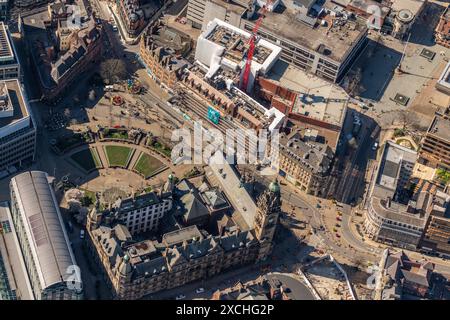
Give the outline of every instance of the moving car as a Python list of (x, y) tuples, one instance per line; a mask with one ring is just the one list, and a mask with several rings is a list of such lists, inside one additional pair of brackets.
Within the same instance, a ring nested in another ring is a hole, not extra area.
[(198, 288), (197, 290), (196, 288), (196, 293), (199, 294), (204, 292), (205, 291), (204, 288)]
[(73, 231), (73, 226), (71, 222), (69, 220), (67, 223), (67, 228), (70, 233), (74, 232)]
[(375, 142), (372, 148), (372, 150), (375, 150), (373, 151), (377, 150), (378, 146), (378, 142)]
[(181, 300), (185, 298), (186, 298), (186, 296), (182, 294), (181, 294), (175, 297), (177, 298), (174, 299), (178, 300)]
[(80, 230), (80, 239), (84, 239), (85, 235), (85, 231), (84, 230)]

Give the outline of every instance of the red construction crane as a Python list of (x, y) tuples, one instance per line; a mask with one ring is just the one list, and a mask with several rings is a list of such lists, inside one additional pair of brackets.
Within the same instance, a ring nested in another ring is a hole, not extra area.
[(272, 4), (272, 0), (268, 0), (266, 4), (262, 8), (260, 11), (260, 15), (254, 26), (250, 37), (248, 41), (249, 48), (247, 54), (247, 58), (241, 85), (241, 90), (247, 91), (248, 82), (251, 69), (251, 65), (255, 47), (255, 43), (258, 29), (261, 25), (268, 7)]

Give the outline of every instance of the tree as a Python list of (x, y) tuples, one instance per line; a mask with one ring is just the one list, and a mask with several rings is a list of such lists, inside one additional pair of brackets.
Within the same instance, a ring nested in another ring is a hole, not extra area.
[(74, 199), (70, 199), (67, 203), (68, 203), (69, 211), (69, 212), (74, 213), (78, 213), (80, 210), (82, 206), (81, 202), (78, 200)]
[(404, 112), (400, 112), (398, 113), (399, 117), (400, 125), (401, 123), (403, 132), (410, 130), (408, 129), (413, 129), (417, 127), (418, 123), (418, 119), (417, 114), (405, 111)]
[(124, 62), (122, 60), (116, 59), (109, 59), (104, 61), (103, 61), (100, 66), (100, 75), (105, 83), (110, 84), (114, 83), (123, 79), (127, 76), (126, 66)]
[(81, 202), (81, 204), (85, 207), (89, 207), (92, 203), (93, 205), (93, 202), (91, 198), (88, 196), (87, 195), (83, 196), (83, 197), (80, 202)]
[(436, 170), (436, 174), (438, 178), (442, 183), (446, 184), (450, 182), (450, 171), (445, 170), (441, 168), (440, 168)]

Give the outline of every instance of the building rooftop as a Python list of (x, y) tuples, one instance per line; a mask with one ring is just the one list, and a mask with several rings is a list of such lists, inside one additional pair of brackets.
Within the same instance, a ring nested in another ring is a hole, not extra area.
[(426, 2), (426, 0), (390, 0), (392, 1), (391, 8), (393, 11), (397, 12), (403, 9), (407, 9), (409, 10), (415, 15), (419, 12)]
[(428, 130), (427, 134), (428, 134), (439, 137), (440, 139), (445, 140), (450, 142), (450, 120), (449, 116), (445, 116), (441, 114), (437, 113), (434, 118)]
[[(250, 33), (216, 18), (207, 24), (205, 31), (198, 37), (195, 55), (195, 59), (210, 69), (207, 74), (208, 78), (212, 77), (221, 66), (236, 73), (239, 76), (245, 65), (245, 59), (248, 48), (248, 40), (250, 37)], [(251, 70), (251, 74), (249, 88), (252, 88), (256, 73), (266, 74), (277, 60), (281, 53), (280, 47), (263, 39), (258, 39), (255, 44), (255, 47)]]
[(171, 48), (175, 52), (184, 56), (190, 51), (192, 44), (192, 40), (189, 35), (162, 22), (162, 20), (158, 20), (151, 24), (147, 29), (144, 35), (143, 35), (146, 39), (150, 38), (152, 40), (147, 40), (147, 43), (151, 42), (159, 46), (166, 48)]
[(214, 175), (217, 182), (235, 209), (235, 212), (232, 217), (234, 222), (241, 227), (241, 230), (246, 230), (254, 227), (254, 222), (257, 208), (254, 201), (245, 189), (241, 186), (240, 179), (229, 163), (227, 162), (222, 153), (217, 152), (210, 158), (209, 167), (211, 170), (207, 172), (207, 175)]
[(376, 181), (376, 185), (377, 184), (385, 188), (394, 192), (396, 189), (401, 167), (404, 160), (410, 163), (415, 163), (417, 158), (417, 152), (405, 147), (398, 145), (391, 141), (387, 141), (384, 149)]
[(327, 173), (330, 169), (334, 155), (330, 147), (325, 144), (313, 141), (308, 141), (309, 137), (306, 135), (310, 132), (303, 132), (303, 137), (301, 132), (295, 131), (288, 136), (280, 136), (280, 151), (288, 154), (290, 158), (302, 164), (303, 167), (307, 170), (321, 174)]
[(193, 238), (199, 239), (203, 239), (203, 235), (202, 234), (199, 230), (197, 226), (194, 225), (164, 234), (162, 238), (162, 243), (163, 243), (168, 247), (176, 246), (182, 244), (184, 240), (185, 241), (192, 241)]
[(379, 2), (374, 0), (352, 0), (346, 5), (350, 6), (367, 13), (370, 8), (370, 6), (376, 5), (380, 7), (381, 7), (381, 15), (383, 19), (388, 13), (390, 9)]
[(13, 223), (8, 202), (0, 202), (0, 229), (2, 229), (2, 235), (0, 238), (0, 300), (7, 300), (17, 298), (23, 300), (33, 300), (33, 294), (19, 245)]
[[(343, 61), (348, 53), (359, 38), (367, 29), (365, 25), (360, 25), (354, 22), (344, 18), (333, 17), (329, 14), (318, 18), (317, 12), (318, 8), (314, 9), (318, 2), (313, 7), (314, 12), (310, 12), (306, 15), (299, 13), (298, 7), (293, 0), (286, 0), (276, 6), (275, 10), (271, 12), (267, 12), (260, 30), (264, 30), (268, 31), (282, 39), (283, 38), (302, 45), (313, 51), (322, 51), (324, 55), (333, 60), (339, 62)], [(257, 11), (251, 19), (254, 24), (260, 15)], [(322, 25), (321, 20), (327, 21), (326, 25)], [(242, 17), (247, 20), (247, 14)]]
[(143, 194), (139, 195), (122, 200), (118, 200), (116, 204), (119, 212), (126, 211), (134, 210), (147, 207), (148, 206), (159, 203), (161, 201), (159, 197), (153, 192)]
[(417, 284), (423, 286), (428, 287), (430, 283), (430, 278), (431, 274), (434, 270), (434, 264), (426, 260), (416, 261), (410, 260), (408, 256), (402, 251), (394, 253), (390, 253), (388, 249), (388, 254), (385, 261), (384, 272), (387, 275), (393, 280), (400, 283), (403, 283), (403, 280), (408, 282)]
[[(231, 29), (224, 25), (217, 25), (214, 30), (205, 38), (219, 45), (224, 47), (225, 50), (224, 57), (238, 64), (241, 63), (244, 58), (245, 53), (248, 49), (248, 37), (246, 37), (246, 34), (234, 33)], [(261, 64), (268, 58), (272, 51), (271, 49), (263, 46), (256, 46), (254, 54), (254, 61)]]
[(227, 9), (227, 11), (228, 11), (241, 15), (245, 12), (247, 7), (254, 1), (250, 0), (232, 1), (229, 1), (229, 2), (221, 0), (208, 0)]
[(14, 126), (30, 125), (30, 115), (27, 103), (26, 103), (18, 80), (14, 79), (12, 80), (0, 81), (0, 139), (5, 136), (11, 133), (10, 128)]
[(26, 39), (32, 49), (32, 57), (37, 68), (41, 84), (48, 89), (56, 87), (63, 76), (71, 70), (74, 70), (74, 66), (87, 55), (91, 43), (97, 41), (100, 37), (100, 26), (96, 25), (92, 17), (80, 25), (80, 29), (71, 30), (78, 35), (71, 40), (70, 47), (66, 52), (59, 52), (56, 50), (58, 46), (58, 40), (55, 34), (56, 28), (50, 28), (50, 18), (47, 10), (30, 15), (23, 18), (24, 32), (26, 35)]
[[(202, 92), (207, 92), (207, 95), (202, 94), (202, 99), (207, 100), (210, 106), (215, 104), (224, 105), (232, 109), (236, 109), (236, 115), (240, 116), (240, 121), (233, 121), (232, 125), (238, 128), (248, 128), (267, 129), (271, 131), (279, 128), (284, 119), (284, 115), (275, 108), (268, 109), (263, 106), (254, 99), (237, 88), (239, 80), (239, 75), (229, 70), (225, 70), (221, 67), (217, 69), (213, 77), (208, 79), (206, 75), (209, 71), (200, 62), (196, 62), (196, 64), (188, 70), (186, 69), (181, 79), (189, 84), (193, 83), (203, 88)], [(224, 119), (228, 117), (220, 107), (216, 108)], [(198, 94), (197, 90), (193, 91)], [(210, 99), (213, 95), (214, 99)]]
[(408, 206), (392, 201), (375, 197), (372, 197), (372, 206), (378, 215), (386, 219), (415, 226), (418, 228), (424, 228), (427, 221), (427, 216), (418, 214), (409, 213), (406, 211)]
[(337, 86), (315, 76), (307, 73), (300, 69), (289, 65), (279, 59), (274, 65), (266, 78), (277, 82), (283, 87), (298, 93), (293, 107), (292, 112), (302, 114), (306, 116), (338, 126), (342, 126), (344, 121), (348, 102), (348, 96), (343, 89)]
[(30, 236), (28, 239), (39, 276), (40, 286), (44, 289), (58, 283), (64, 282), (68, 276), (67, 271), (68, 267), (76, 264), (62, 220), (58, 204), (45, 172), (37, 171), (32, 171), (19, 174), (11, 180), (11, 188), (15, 193), (21, 210), (22, 218), (24, 222), (24, 228)]

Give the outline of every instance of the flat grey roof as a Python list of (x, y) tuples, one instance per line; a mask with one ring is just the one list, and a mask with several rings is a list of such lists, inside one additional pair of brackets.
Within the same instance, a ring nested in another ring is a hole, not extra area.
[(167, 233), (164, 234), (162, 238), (162, 242), (169, 247), (180, 244), (184, 241), (190, 242), (194, 237), (202, 239), (203, 237), (198, 228), (196, 225), (194, 225)]
[(390, 190), (395, 190), (397, 187), (397, 182), (400, 169), (403, 162), (415, 163), (417, 158), (417, 152), (407, 148), (394, 143), (393, 141), (387, 141), (381, 158), (376, 180), (376, 184), (381, 186)]
[[(282, 41), (285, 38), (297, 44), (297, 43), (315, 52), (320, 45), (325, 45), (330, 52), (327, 58), (339, 62), (343, 61), (347, 53), (354, 44), (361, 34), (366, 32), (367, 27), (348, 20), (344, 25), (331, 27), (331, 22), (326, 26), (320, 26), (321, 19), (317, 19), (316, 27), (313, 28), (300, 21), (297, 16), (298, 6), (294, 4), (294, 0), (283, 0), (282, 6), (280, 3), (273, 12), (267, 12), (260, 29), (273, 34)], [(259, 15), (257, 12), (250, 22), (255, 23)], [(331, 16), (329, 15), (324, 18), (331, 21)], [(248, 21), (245, 14), (241, 18)]]
[(47, 288), (55, 284), (63, 282), (71, 274), (66, 274), (67, 268), (72, 265), (76, 265), (64, 228), (58, 205), (55, 200), (53, 192), (49, 184), (47, 173), (39, 171), (30, 171), (15, 176), (11, 181), (11, 185), (13, 190), (16, 195), (25, 229), (28, 235), (28, 240), (31, 247), (38, 272), (42, 289)]
[(29, 116), (29, 114), (19, 83), (17, 79), (13, 79), (11, 80), (1, 81), (5, 83), (8, 90), (9, 97), (11, 100), (14, 112), (12, 117), (0, 118), (0, 128), (4, 127), (17, 121), (25, 117)]
[(436, 114), (430, 127), (427, 133), (438, 137), (443, 140), (450, 141), (450, 119), (447, 118), (442, 115), (438, 114)]
[(209, 1), (225, 8), (229, 11), (233, 12), (239, 15), (241, 15), (246, 11), (246, 7), (252, 2), (248, 1), (248, 3), (245, 7), (242, 3), (241, 5), (233, 3), (232, 1), (228, 2), (221, 0), (209, 0)]
[[(303, 113), (308, 112), (310, 117), (318, 119), (335, 125), (342, 126), (345, 118), (348, 101), (348, 94), (340, 87), (316, 76), (308, 73), (301, 69), (291, 65), (281, 60), (277, 60), (265, 78), (278, 83), (282, 86), (298, 93), (300, 97), (298, 97), (293, 108), (293, 112), (298, 112)], [(315, 99), (308, 99), (308, 103), (301, 101), (304, 94), (309, 95), (313, 95)]]

